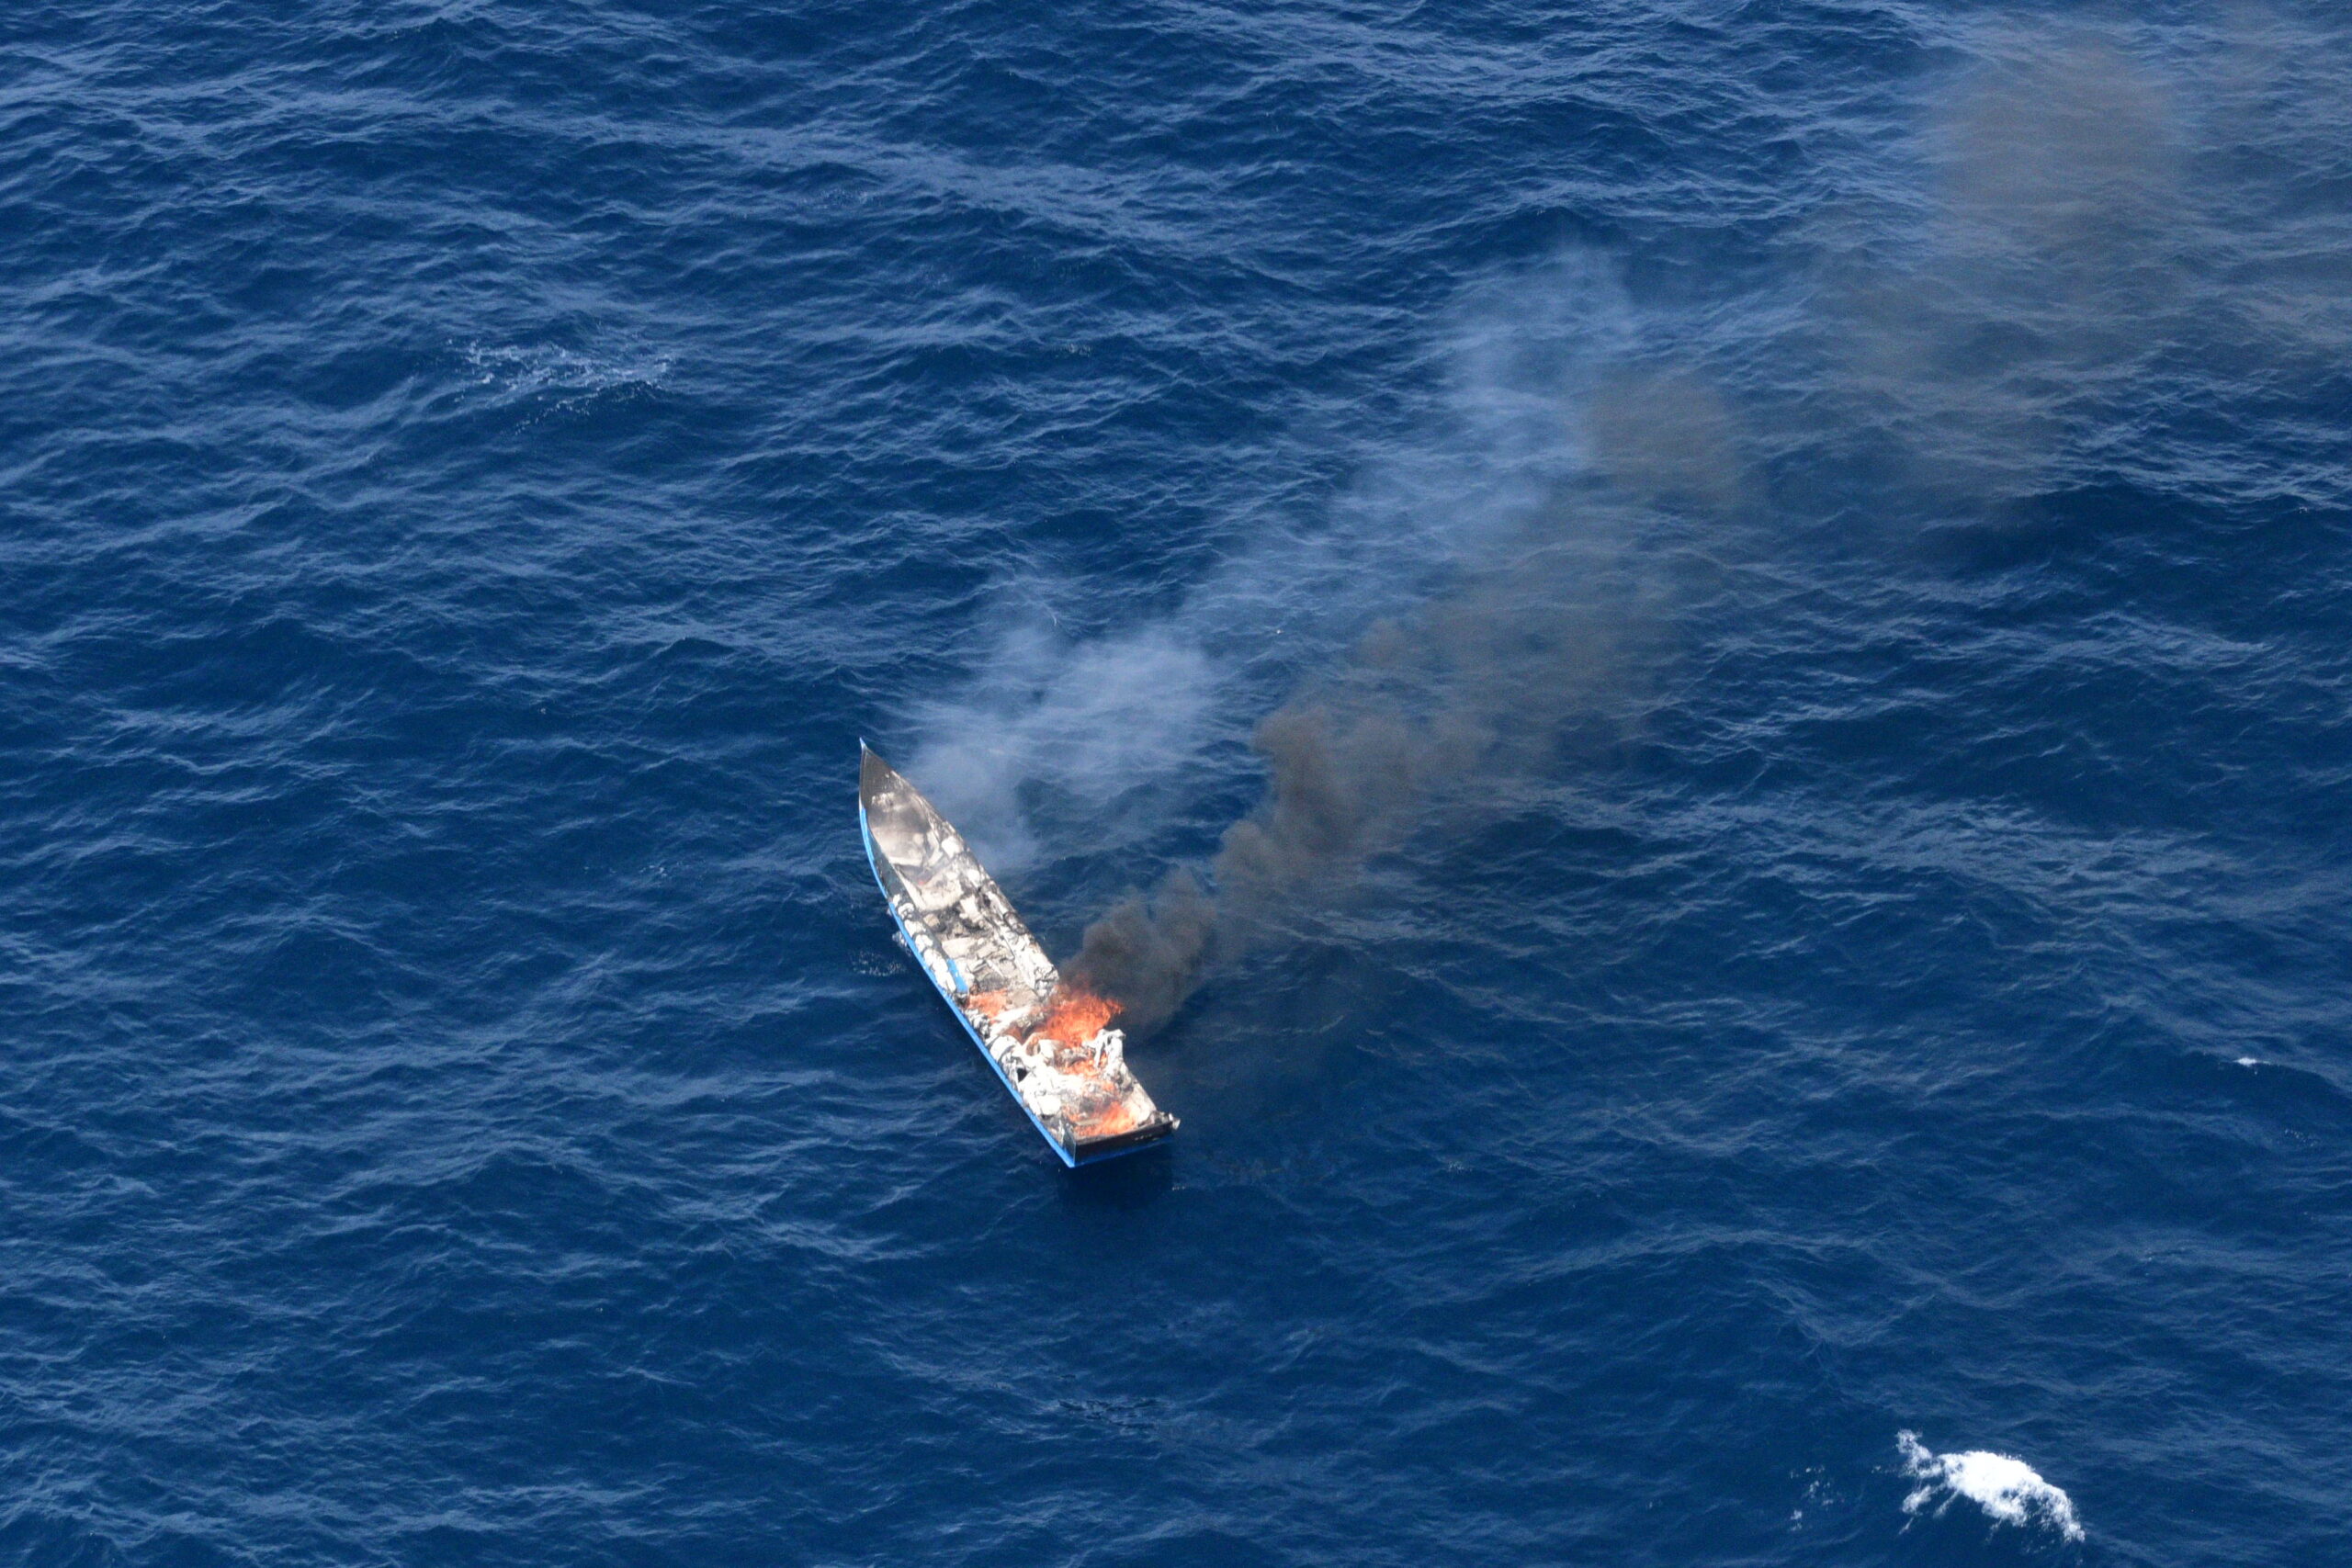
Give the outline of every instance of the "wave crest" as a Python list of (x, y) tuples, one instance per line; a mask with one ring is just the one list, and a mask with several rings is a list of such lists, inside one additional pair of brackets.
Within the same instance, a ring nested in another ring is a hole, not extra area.
[(2068, 1540), (2082, 1540), (2085, 1533), (2068, 1495), (2018, 1459), (1981, 1450), (1937, 1455), (1926, 1448), (1916, 1433), (1907, 1430), (1897, 1434), (1906, 1475), (1921, 1483), (1904, 1500), (1905, 1513), (1916, 1513), (1932, 1502), (1939, 1515), (1957, 1497), (1966, 1497), (1997, 1522), (2023, 1527), (2037, 1524), (2056, 1529)]

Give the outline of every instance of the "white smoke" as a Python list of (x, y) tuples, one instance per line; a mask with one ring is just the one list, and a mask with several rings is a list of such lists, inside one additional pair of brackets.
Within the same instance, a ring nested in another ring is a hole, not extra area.
[(1981, 1450), (1939, 1454), (1929, 1451), (1913, 1431), (1897, 1435), (1906, 1475), (1920, 1483), (1904, 1501), (1905, 1512), (1915, 1514), (1932, 1504), (1939, 1515), (1961, 1497), (1973, 1503), (1997, 1523), (2021, 1527), (2038, 1525), (2055, 1529), (2067, 1540), (2082, 1540), (2085, 1533), (2068, 1495), (2018, 1459)]
[(1008, 628), (974, 688), (918, 710), (926, 737), (908, 772), (1001, 869), (1019, 868), (1034, 858), (1037, 846), (1021, 800), (1021, 787), (1048, 771), (1057, 788), (1084, 807), (1098, 812), (1200, 750), (1217, 699), (1222, 672), (1204, 649), (1170, 626), (1151, 623), (1126, 634), (1073, 645), (1046, 626), (1023, 621)]

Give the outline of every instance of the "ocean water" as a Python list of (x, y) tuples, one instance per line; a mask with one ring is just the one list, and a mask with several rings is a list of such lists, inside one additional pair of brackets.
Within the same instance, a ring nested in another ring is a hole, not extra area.
[[(1878, 0), (1033, 6), (36, 0), (11, 9), (0, 108), (0, 1560), (32, 1564), (1838, 1565), (2343, 1563), (2352, 1500), (2352, 22), (2323, 2), (2028, 6)], [(963, 822), (1057, 954), (1122, 893), (1204, 861), (1267, 797), (1266, 716), (1327, 720), (1347, 846), (1313, 862), (1131, 1062), (1184, 1128), (1168, 1151), (1073, 1175), (1057, 1168), (894, 942), (854, 836), (856, 744), (868, 738)]]

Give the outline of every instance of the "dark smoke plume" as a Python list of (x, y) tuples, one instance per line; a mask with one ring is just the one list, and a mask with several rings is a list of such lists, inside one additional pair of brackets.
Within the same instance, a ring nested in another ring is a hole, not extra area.
[[(1758, 567), (1780, 549), (1762, 525), (1822, 532), (1843, 517), (1906, 527), (2005, 525), (2042, 496), (2120, 480), (2157, 491), (2338, 505), (2352, 490), (2342, 442), (2312, 442), (2295, 460), (2247, 469), (2239, 425), (2199, 411), (2263, 408), (2336, 377), (2352, 339), (2352, 230), (2331, 172), (2345, 166), (2352, 29), (2328, 17), (2245, 5), (2203, 34), (2154, 27), (1985, 23), (1966, 35), (1973, 63), (1954, 77), (1915, 146), (1924, 186), (1861, 180), (1851, 201), (1821, 208), (1802, 303), (1649, 317), (1630, 308), (1582, 317), (1597, 346), (1535, 373), (1465, 377), (1464, 405), (1510, 408), (1548, 397), (1566, 412), (1550, 438), (1570, 472), (1496, 513), (1526, 519), (1490, 539), (1482, 512), (1453, 588), (1410, 615), (1374, 626), (1338, 668), (1261, 722), (1252, 739), (1270, 777), (1262, 804), (1226, 831), (1214, 856), (1120, 902), (1089, 927), (1068, 972), (1122, 1003), (1131, 1029), (1158, 1028), (1216, 968), (1294, 929), (1311, 906), (1345, 891), (1369, 860), (1403, 842), (1449, 794), (1474, 799), (1555, 769), (1566, 736), (1624, 725), (1648, 641), (1661, 646), (1671, 596), (1702, 573), (1752, 547)], [(1450, 541), (1452, 519), (1419, 515), (1400, 534)], [(1174, 683), (1148, 671), (1131, 685), (1151, 706)], [(1540, 286), (1514, 301), (1540, 320), (1547, 303)], [(1094, 681), (1062, 705), (1092, 713)], [(1512, 339), (1508, 303), (1488, 343)]]
[[(1152, 894), (1132, 893), (1086, 929), (1080, 953), (1065, 967), (1074, 981), (1120, 1002), (1124, 1025), (1144, 1034), (1161, 1026), (1207, 975), (1283, 930), (1292, 912), (1345, 890), (1369, 858), (1399, 843), (1431, 800), (1487, 767), (1518, 768), (1551, 752), (1565, 724), (1602, 714), (1623, 604), (1595, 598), (1594, 554), (1546, 536), (1589, 534), (1595, 519), (1564, 499), (1511, 538), (1500, 553), (1510, 564), (1490, 568), (1408, 618), (1374, 625), (1337, 675), (1281, 706), (1256, 727), (1251, 742), (1270, 769), (1268, 794), (1259, 808), (1227, 829), (1207, 867), (1207, 886), (1190, 867), (1171, 872)], [(1729, 460), (1710, 449), (1707, 462)]]

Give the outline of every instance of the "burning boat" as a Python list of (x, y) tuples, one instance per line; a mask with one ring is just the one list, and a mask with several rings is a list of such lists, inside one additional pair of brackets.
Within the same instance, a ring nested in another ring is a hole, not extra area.
[(905, 944), (1028, 1117), (1068, 1167), (1088, 1164), (1148, 1146), (1175, 1131), (1177, 1119), (1159, 1110), (1125, 1066), (1114, 1004), (1064, 980), (959, 834), (906, 779), (862, 744), (859, 818), (869, 861)]

